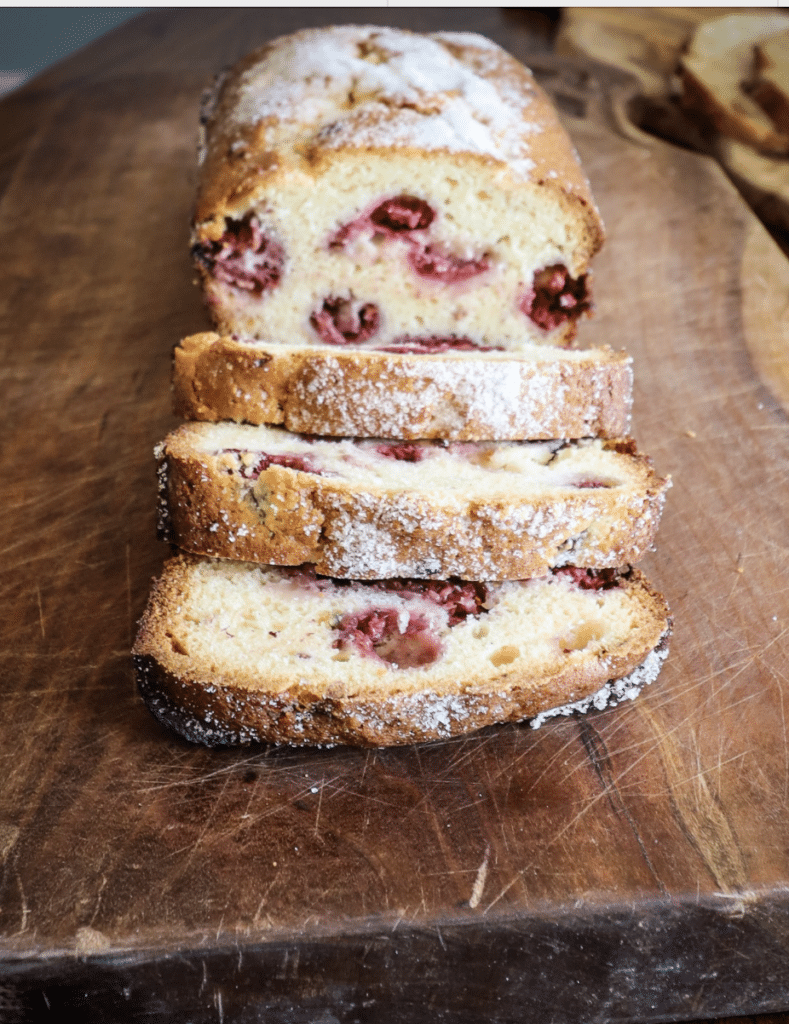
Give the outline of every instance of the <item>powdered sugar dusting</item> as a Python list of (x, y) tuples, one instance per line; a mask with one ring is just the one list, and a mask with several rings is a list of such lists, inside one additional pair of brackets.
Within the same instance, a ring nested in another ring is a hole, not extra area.
[[(368, 349), (308, 346), (296, 357), (284, 346), (205, 334), (183, 342), (199, 341), (192, 350), (200, 357), (197, 363), (176, 358), (175, 377), (179, 413), (191, 419), (231, 420), (285, 425), (290, 431), (336, 436), (411, 439), (436, 438), (460, 440), (543, 438), (622, 437), (629, 433), (632, 386), (632, 360), (606, 349), (568, 350), (529, 346), (518, 352), (468, 352), (417, 355), (384, 353)], [(244, 379), (250, 399), (242, 403), (233, 397), (233, 385)], [(217, 373), (211, 390), (199, 386), (203, 375)]]
[[(382, 403), (379, 390), (370, 383), (378, 368), (371, 364), (369, 371), (346, 381), (350, 392), (341, 411), (334, 393), (337, 379), (343, 375), (341, 362), (328, 358), (315, 365), (308, 381), (299, 381), (293, 392), (301, 401), (301, 424), (297, 408), (287, 426), (296, 430), (308, 430), (307, 421), (316, 405), (330, 406), (335, 417), (347, 419), (335, 427), (345, 434), (364, 435), (364, 422), (377, 423), (374, 432), (382, 430), (382, 414), (428, 431), (407, 436), (474, 436), (462, 433), (472, 424), (484, 432), (477, 436), (496, 438), (566, 436), (571, 428), (582, 436), (601, 432), (600, 422), (610, 404), (611, 365), (589, 366), (582, 376), (572, 374), (560, 360), (539, 364), (515, 360), (436, 359), (420, 363), (419, 359), (392, 361), (387, 368), (387, 403)], [(571, 427), (567, 421), (571, 411), (579, 425)], [(440, 424), (431, 422), (440, 416)]]
[(539, 729), (549, 718), (587, 712), (593, 707), (599, 711), (627, 700), (634, 700), (645, 686), (651, 684), (657, 677), (668, 654), (668, 633), (665, 633), (657, 646), (638, 667), (626, 676), (609, 682), (593, 694), (585, 699), (542, 712), (528, 722), (532, 729)]
[[(353, 702), (345, 708), (335, 701), (321, 701), (319, 717), (315, 717), (315, 708), (288, 695), (269, 695), (262, 706), (259, 695), (212, 686), (204, 689), (214, 702), (198, 715), (158, 690), (156, 669), (150, 658), (135, 658), (141, 694), (150, 710), (162, 723), (192, 741), (214, 746), (267, 742), (329, 747), (346, 742), (374, 744), (391, 743), (393, 731), (397, 742), (444, 739), (493, 723), (517, 718), (511, 692), (489, 692), (437, 693), (430, 690), (408, 694), (400, 692), (375, 702)], [(668, 630), (642, 663), (625, 677), (611, 681), (586, 699), (545, 711), (527, 720), (531, 728), (538, 729), (550, 718), (612, 707), (625, 700), (634, 700), (643, 688), (655, 681), (668, 654)], [(282, 722), (287, 721), (288, 735), (277, 734)], [(179, 684), (186, 693), (189, 684)]]
[[(527, 136), (542, 130), (538, 122), (528, 120), (531, 97), (520, 81), (496, 72), (505, 53), (488, 40), (470, 33), (422, 35), (386, 28), (346, 26), (329, 29), (303, 31), (282, 41), (242, 75), (235, 114), (236, 126), (262, 125), (266, 146), (272, 150), (297, 140), (300, 147), (314, 145), (329, 148), (344, 146), (378, 147), (405, 146), (479, 154), (507, 163), (518, 177), (527, 178), (534, 167)], [(474, 47), (474, 62), (459, 58), (467, 47)], [(486, 78), (480, 71), (492, 72), (494, 77)]]

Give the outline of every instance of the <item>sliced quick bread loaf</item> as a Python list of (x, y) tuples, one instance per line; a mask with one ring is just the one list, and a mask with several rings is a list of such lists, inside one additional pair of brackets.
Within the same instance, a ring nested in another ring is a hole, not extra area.
[(629, 356), (606, 349), (566, 351), (537, 346), (515, 353), (498, 351), (394, 352), (337, 349), (329, 346), (285, 347), (203, 333), (185, 338), (174, 352), (174, 406), (176, 414), (186, 419), (243, 421), (255, 424), (283, 425), (292, 431), (336, 436), (463, 440), (493, 439), (504, 440), (624, 436), (629, 430), (632, 393), (632, 363)]
[(278, 428), (195, 423), (182, 426), (157, 447), (160, 482), (160, 536), (193, 553), (293, 566), (311, 562), (320, 574), (361, 579), (407, 576), (492, 580), (542, 576), (552, 567), (570, 564), (599, 569), (638, 561), (654, 541), (669, 481), (655, 476), (648, 459), (637, 453), (633, 441), (515, 442), (452, 443), (333, 440), (301, 437)]
[(181, 556), (168, 562), (151, 595), (134, 648), (140, 691), (149, 708), (163, 723), (193, 741), (214, 745), (255, 743), (388, 745), (436, 739), (472, 731), (489, 724), (531, 718), (537, 725), (546, 718), (634, 697), (643, 684), (654, 681), (666, 653), (671, 621), (664, 601), (636, 569), (594, 571), (566, 568), (541, 579), (493, 584), (397, 580), (368, 583), (335, 581), (298, 570), (277, 569), (248, 563)]
[(472, 33), (418, 34), (386, 27), (343, 26), (303, 31), (275, 40), (244, 59), (224, 77), (205, 109), (203, 158), (193, 232), (193, 252), (211, 315), (220, 331), (288, 345), (410, 346), (436, 343), (516, 349), (533, 343), (568, 344), (575, 335), (577, 320), (592, 308), (587, 266), (603, 240), (603, 225), (574, 150), (549, 101), (529, 71), (493, 42)]

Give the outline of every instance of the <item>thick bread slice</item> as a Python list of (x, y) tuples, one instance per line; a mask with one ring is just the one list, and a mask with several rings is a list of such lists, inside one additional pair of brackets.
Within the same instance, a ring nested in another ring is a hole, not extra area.
[(444, 738), (501, 722), (545, 718), (634, 697), (642, 685), (654, 680), (666, 655), (671, 623), (665, 601), (636, 569), (598, 574), (568, 568), (542, 579), (507, 583), (459, 585), (405, 581), (342, 584), (297, 572), (242, 563), (183, 556), (168, 562), (153, 589), (133, 650), (140, 693), (159, 720), (192, 741), (215, 745), (256, 743), (390, 745)]
[(291, 566), (309, 563), (322, 574), (346, 578), (375, 579), (403, 576), (497, 580), (542, 576), (553, 566), (610, 567), (638, 561), (652, 544), (670, 481), (656, 477), (647, 458), (637, 453), (634, 441), (464, 442), (447, 445), (428, 442), (341, 441), (304, 438), (278, 428), (194, 423), (182, 426), (157, 447), (160, 483), (160, 536), (193, 553)]
[(333, 436), (463, 440), (505, 440), (625, 436), (629, 430), (632, 393), (632, 360), (625, 354), (608, 348), (566, 351), (536, 346), (519, 353), (450, 351), (439, 354), (398, 353), (319, 346), (301, 347), (269, 346), (204, 332), (185, 338), (175, 350), (173, 378), (175, 414), (187, 419), (285, 425), (290, 431)]
[(705, 22), (697, 28), (681, 61), (680, 73), (683, 85), (683, 104), (704, 114), (719, 132), (731, 138), (748, 143), (765, 153), (786, 154), (789, 150), (789, 134), (775, 126), (761, 106), (745, 92), (744, 85), (752, 81), (755, 64), (755, 46), (786, 29), (789, 22), (785, 14), (766, 11), (761, 13), (728, 15)]
[(210, 312), (220, 332), (249, 335), (273, 344), (308, 345), (329, 339), (384, 345), (424, 338), (463, 338), (478, 346), (495, 343), (512, 350), (531, 343), (568, 344), (575, 335), (578, 318), (592, 309), (587, 277), (589, 261), (603, 242), (603, 225), (572, 145), (548, 99), (527, 69), (488, 39), (469, 33), (420, 34), (369, 25), (306, 30), (274, 41), (242, 60), (223, 80), (206, 108), (203, 159), (194, 221), (193, 252)]

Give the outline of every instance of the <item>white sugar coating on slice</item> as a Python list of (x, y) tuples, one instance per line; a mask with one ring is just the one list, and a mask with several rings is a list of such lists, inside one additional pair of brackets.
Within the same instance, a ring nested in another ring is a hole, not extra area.
[[(448, 355), (446, 363), (432, 360), (429, 371), (429, 380), (425, 380), (425, 369), (406, 360), (393, 365), (388, 372), (395, 381), (403, 381), (396, 396), (401, 416), (424, 419), (426, 409), (439, 408), (447, 431), (460, 428), (470, 419), (483, 422), (492, 435), (508, 436), (516, 421), (523, 433), (540, 433), (544, 428), (547, 407), (561, 407), (567, 389), (561, 367), (548, 367), (539, 375), (522, 377), (510, 363), (493, 359), (481, 365), (473, 359), (465, 360)], [(308, 384), (297, 383), (295, 392), (308, 394), (312, 403), (334, 402), (330, 386), (342, 372), (340, 363), (328, 357), (315, 369)], [(586, 408), (578, 414), (593, 421), (607, 390), (607, 374), (601, 373), (592, 383), (587, 393)], [(355, 392), (354, 416), (367, 409), (372, 413), (386, 400), (386, 394), (360, 385)], [(412, 380), (420, 385), (419, 390), (408, 386)]]
[[(592, 709), (601, 711), (628, 700), (635, 700), (645, 686), (650, 685), (656, 680), (668, 655), (668, 634), (664, 634), (658, 646), (647, 655), (643, 662), (625, 676), (606, 683), (587, 698), (544, 711), (526, 720), (531, 728), (537, 730), (552, 718), (588, 713)], [(408, 716), (419, 730), (435, 734), (439, 737), (448, 737), (458, 732), (458, 724), (469, 718), (474, 710), (474, 699), (464, 695), (427, 693), (412, 694), (406, 701), (397, 701), (397, 714)], [(502, 714), (507, 704), (508, 694), (501, 692), (497, 708), (495, 692), (487, 698), (491, 715), (494, 719)], [(371, 724), (386, 713), (386, 704), (365, 716)]]
[(586, 713), (592, 708), (602, 710), (627, 700), (634, 700), (640, 693), (644, 686), (649, 685), (657, 678), (664, 662), (668, 655), (668, 647), (662, 644), (649, 653), (643, 663), (625, 677), (609, 682), (587, 698), (544, 711), (529, 720), (530, 728), (537, 729), (552, 718)]
[(664, 657), (672, 623), (665, 602), (636, 569), (591, 577), (574, 569), (535, 580), (496, 584), (403, 581), (339, 582), (305, 573), (182, 556), (167, 563), (151, 594), (133, 650), (142, 697), (160, 720), (191, 740), (215, 744), (263, 742), (320, 745), (343, 743), (386, 745), (447, 737), (497, 722), (535, 719), (537, 727), (549, 717), (632, 698), (637, 690), (653, 680)]
[(621, 437), (629, 433), (632, 392), (632, 359), (608, 348), (562, 351), (532, 345), (520, 353), (490, 351), (415, 355), (356, 348), (341, 350), (328, 346), (307, 346), (297, 349), (206, 333), (183, 339), (175, 351), (173, 383), (176, 412), (185, 419), (280, 424), (293, 431), (320, 435), (393, 438), (490, 439)]
[(193, 553), (280, 565), (313, 565), (319, 573), (350, 579), (375, 579), (400, 576), (439, 578), (453, 575), (468, 580), (540, 577), (552, 568), (570, 565), (601, 569), (638, 561), (652, 544), (671, 480), (656, 476), (648, 459), (637, 452), (633, 441), (590, 438), (574, 441), (496, 442), (408, 442), (300, 437), (279, 428), (197, 423), (183, 425), (157, 449), (160, 460), (160, 536)]
[[(479, 60), (496, 65), (498, 51), (485, 39), (474, 34), (422, 36), (384, 28), (344, 26), (329, 32), (307, 31), (291, 37), (243, 74), (234, 119), (238, 125), (270, 123), (266, 130), (266, 144), (273, 150), (309, 126), (310, 132), (329, 147), (349, 144), (337, 108), (349, 110), (345, 117), (357, 146), (415, 146), (423, 149), (478, 153), (509, 161), (517, 172), (526, 177), (534, 166), (523, 138), (528, 122), (528, 102), (521, 93), (502, 84), (497, 87), (456, 58), (442, 42), (479, 48)], [(365, 125), (353, 116), (354, 106), (361, 101), (386, 115)]]

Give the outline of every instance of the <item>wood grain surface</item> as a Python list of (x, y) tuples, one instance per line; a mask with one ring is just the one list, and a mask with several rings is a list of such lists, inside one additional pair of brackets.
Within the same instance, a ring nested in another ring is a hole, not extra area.
[[(0, 1021), (61, 1018), (76, 1007), (82, 1019), (299, 1022), (664, 1021), (789, 1009), (789, 716), (788, 587), (789, 426), (785, 409), (789, 288), (785, 260), (714, 163), (625, 126), (610, 100), (628, 87), (622, 74), (574, 68), (534, 51), (534, 36), (516, 14), (462, 10), (293, 11), (155, 11), (0, 102), (0, 223), (6, 243), (0, 273), (3, 390), (0, 657)], [(595, 266), (597, 313), (580, 340), (628, 348), (635, 358), (634, 436), (674, 480), (657, 546), (642, 566), (668, 598), (676, 618), (672, 652), (659, 680), (633, 704), (532, 730), (514, 724), (446, 742), (388, 750), (203, 750), (163, 732), (135, 694), (128, 649), (152, 579), (167, 553), (155, 540), (154, 444), (170, 429), (170, 351), (178, 339), (207, 325), (186, 253), (199, 98), (213, 71), (278, 33), (334, 19), (482, 31), (530, 62), (555, 96), (593, 184), (610, 237)]]

